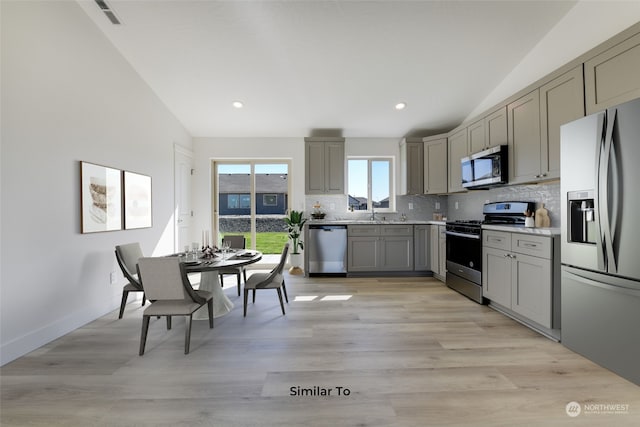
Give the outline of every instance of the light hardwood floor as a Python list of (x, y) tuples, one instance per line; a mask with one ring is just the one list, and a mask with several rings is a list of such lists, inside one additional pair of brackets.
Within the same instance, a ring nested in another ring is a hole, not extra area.
[[(184, 322), (175, 318), (173, 329), (167, 332), (164, 319), (151, 321), (145, 356), (138, 356), (142, 309), (138, 302), (127, 305), (124, 319), (117, 320), (117, 310), (5, 366), (0, 369), (1, 393), (0, 422), (2, 426), (44, 425), (49, 426), (485, 426), (640, 426), (640, 388), (489, 308), (470, 301), (432, 278), (308, 278), (286, 275), (289, 300), (286, 316), (282, 316), (275, 291), (258, 291), (256, 305), (250, 305), (246, 319), (242, 315), (242, 303), (230, 279), (225, 292), (236, 304), (232, 312), (216, 320), (212, 331), (203, 320), (193, 326), (190, 355), (183, 355)], [(328, 396), (291, 395), (299, 389), (332, 390)], [(583, 413), (574, 418), (566, 414), (567, 403), (578, 402)], [(617, 405), (618, 414), (607, 414), (605, 405)]]

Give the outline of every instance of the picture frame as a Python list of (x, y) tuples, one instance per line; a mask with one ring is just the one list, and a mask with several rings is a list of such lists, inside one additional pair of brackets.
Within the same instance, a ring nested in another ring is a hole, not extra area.
[(152, 181), (150, 176), (145, 175), (128, 171), (123, 171), (124, 198), (124, 228), (128, 230), (131, 229), (148, 228), (152, 227)]
[(123, 225), (122, 210), (122, 170), (87, 162), (80, 161), (81, 185), (81, 233), (90, 233), (121, 230)]

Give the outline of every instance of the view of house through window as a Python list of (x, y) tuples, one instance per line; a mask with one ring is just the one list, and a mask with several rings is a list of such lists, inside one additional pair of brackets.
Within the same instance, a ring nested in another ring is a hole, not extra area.
[(393, 210), (394, 191), (392, 185), (392, 161), (388, 158), (352, 158), (348, 160), (348, 205), (350, 210), (355, 211), (371, 211), (373, 206), (374, 210), (388, 211)]
[(279, 254), (288, 239), (285, 228), (284, 217), (288, 208), (289, 194), (289, 165), (287, 161), (264, 163), (253, 161), (241, 162), (215, 162), (215, 182), (213, 191), (214, 209), (214, 228), (217, 228), (218, 236), (242, 234), (245, 238), (246, 248), (259, 250), (265, 254)]

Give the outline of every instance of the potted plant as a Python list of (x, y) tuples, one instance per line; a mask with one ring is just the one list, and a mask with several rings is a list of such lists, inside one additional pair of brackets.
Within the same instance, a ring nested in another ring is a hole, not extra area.
[(304, 243), (301, 238), (303, 227), (307, 220), (304, 217), (304, 212), (302, 211), (291, 210), (288, 215), (284, 220), (287, 226), (288, 234), (289, 238), (291, 239), (292, 245), (289, 261), (291, 265), (290, 272), (292, 274), (302, 274), (302, 270), (300, 267), (302, 263), (302, 255), (300, 251), (304, 249)]

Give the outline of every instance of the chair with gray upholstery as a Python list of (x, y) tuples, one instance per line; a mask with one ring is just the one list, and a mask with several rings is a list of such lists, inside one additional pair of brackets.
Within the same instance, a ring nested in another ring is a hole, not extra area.
[(171, 316), (185, 316), (186, 320), (185, 343), (185, 354), (189, 353), (192, 318), (192, 314), (206, 304), (208, 309), (209, 327), (213, 329), (213, 296), (211, 292), (193, 289), (187, 275), (184, 265), (178, 257), (153, 257), (151, 258), (140, 258), (138, 264), (138, 273), (148, 298), (151, 302), (150, 306), (144, 310), (139, 354), (142, 356), (144, 353), (150, 318), (154, 316), (167, 316), (167, 329), (171, 329)]
[(123, 290), (119, 314), (119, 319), (122, 319), (128, 296), (130, 292), (143, 292), (142, 305), (143, 307), (145, 305), (146, 299), (143, 288), (138, 278), (136, 266), (139, 258), (144, 257), (139, 242), (115, 246), (115, 255), (119, 266), (124, 276), (128, 281)]
[(289, 247), (289, 243), (286, 243), (283, 249), (280, 260), (277, 266), (270, 273), (254, 273), (245, 281), (244, 290), (244, 315), (246, 318), (248, 295), (249, 290), (253, 290), (253, 303), (255, 303), (256, 290), (263, 289), (276, 289), (279, 299), (283, 315), (285, 314), (284, 304), (282, 298), (282, 291), (288, 304), (288, 299), (283, 272)]
[[(231, 267), (223, 268), (219, 270), (219, 277), (221, 285), (224, 285), (223, 280), (223, 275), (236, 275), (237, 281), (238, 296), (242, 295), (241, 294), (241, 274), (243, 275), (245, 283), (247, 281), (246, 270), (243, 266), (239, 267)], [(225, 235), (222, 240), (223, 243), (229, 243), (231, 249), (245, 249), (246, 245), (246, 241), (244, 235)]]

